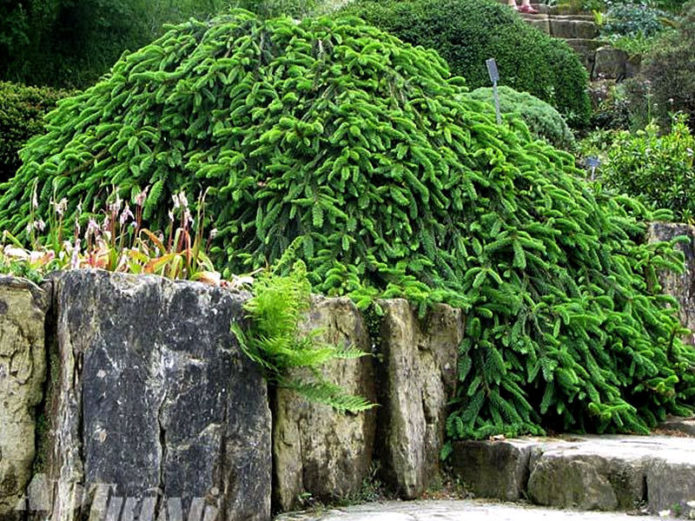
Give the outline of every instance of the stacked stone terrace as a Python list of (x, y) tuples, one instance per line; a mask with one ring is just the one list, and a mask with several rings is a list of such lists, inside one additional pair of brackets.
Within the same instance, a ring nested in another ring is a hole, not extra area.
[(599, 28), (595, 21), (594, 15), (590, 13), (583, 13), (569, 7), (559, 6), (549, 6), (545, 4), (532, 4), (539, 14), (529, 14), (519, 13), (521, 17), (526, 23), (551, 36), (566, 41), (569, 46), (577, 52), (590, 75), (590, 80), (620, 80), (635, 76), (640, 70), (640, 60), (631, 59), (626, 52), (614, 48), (600, 41), (599, 36)]

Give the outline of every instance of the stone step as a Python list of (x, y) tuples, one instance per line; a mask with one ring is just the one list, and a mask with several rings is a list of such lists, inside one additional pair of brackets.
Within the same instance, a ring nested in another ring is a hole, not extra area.
[(595, 39), (599, 34), (599, 30), (594, 21), (570, 19), (563, 19), (551, 18), (549, 21), (551, 36), (564, 39)]
[(593, 15), (581, 14), (562, 15), (544, 14), (541, 13), (537, 14), (520, 13), (519, 14), (522, 18), (526, 20), (531, 19), (539, 19), (537, 18), (549, 19), (565, 21), (576, 21), (593, 22), (595, 25), (595, 19)]
[(540, 15), (521, 14), (522, 19), (527, 23), (548, 34), (557, 38), (566, 39), (595, 39), (599, 34), (599, 29), (593, 20), (585, 19), (578, 19), (574, 17), (564, 17), (538, 14)]
[(595, 58), (595, 51), (605, 44), (597, 39), (570, 38), (572, 39), (565, 39), (566, 43), (579, 55), (588, 71), (592, 71)]
[[(523, 504), (498, 504), (473, 500), (435, 500), (437, 501), (385, 502), (364, 504), (318, 512), (301, 512), (279, 515), (275, 521), (636, 521), (634, 517), (623, 513), (589, 512), (566, 511), (534, 507)], [(639, 517), (639, 521), (655, 521), (661, 518), (651, 516)]]
[(670, 511), (675, 514), (695, 515), (695, 439), (687, 437), (663, 436), (592, 436), (552, 438), (525, 438), (495, 441), (463, 441), (455, 443), (452, 461), (454, 472), (476, 496), (509, 500), (527, 498), (537, 505), (584, 510), (623, 511), (647, 511), (653, 515)]
[(537, 10), (541, 13), (553, 15), (568, 15), (585, 14), (580, 9), (569, 6), (549, 6), (545, 4), (535, 3), (531, 3), (532, 7)]
[[(659, 426), (660, 430), (675, 433), (682, 436), (689, 437), (695, 437), (695, 418), (670, 418)], [(694, 444), (695, 440), (693, 440)]]
[[(574, 20), (591, 21), (595, 23), (595, 18), (593, 14), (579, 13), (575, 14), (552, 14), (546, 15), (552, 18), (558, 20)], [(535, 16), (534, 14), (529, 16)]]

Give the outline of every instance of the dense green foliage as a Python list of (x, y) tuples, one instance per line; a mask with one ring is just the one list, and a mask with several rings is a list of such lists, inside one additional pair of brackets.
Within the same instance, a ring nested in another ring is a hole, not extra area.
[[(459, 396), (448, 426), (450, 435), (482, 437), (495, 432), (539, 432), (541, 425), (572, 429), (644, 430), (667, 412), (686, 412), (695, 390), (695, 351), (682, 345), (672, 299), (660, 295), (655, 269), (680, 266), (670, 244), (642, 245), (645, 226), (636, 218), (658, 218), (631, 199), (593, 192), (575, 173), (573, 157), (519, 131), (523, 124), (514, 117), (499, 127), (484, 104), (466, 99), (462, 78), (451, 78), (445, 62), (433, 51), (413, 47), (354, 18), (260, 21), (250, 13), (237, 11), (210, 22), (189, 22), (172, 29), (158, 41), (118, 61), (108, 79), (62, 103), (49, 117), (48, 134), (32, 140), (22, 153), (24, 164), (0, 199), (0, 227), (22, 236), (32, 214), (48, 215), (52, 201), (68, 196), (67, 223), (80, 200), (83, 209), (101, 208), (114, 185), (127, 197), (152, 184), (144, 205), (143, 226), (164, 230), (170, 222), (165, 208), (173, 193), (207, 190), (206, 211), (217, 234), (210, 252), (226, 273), (267, 266), (286, 254), (304, 260), (313, 288), (327, 295), (348, 294), (365, 307), (377, 297), (406, 297), (422, 309), (440, 300), (465, 309), (469, 320), (461, 358)], [(37, 188), (37, 209), (31, 209), (33, 188)]]
[[(520, 117), (527, 125), (529, 130), (534, 137), (545, 140), (556, 147), (571, 151), (575, 148), (575, 137), (562, 116), (549, 104), (525, 92), (519, 92), (505, 86), (498, 87), (500, 102), (500, 110), (502, 114), (514, 114)], [(482, 87), (470, 93), (470, 97), (479, 101), (493, 103), (493, 92), (491, 87)]]
[(679, 23), (678, 30), (665, 36), (646, 57), (646, 62), (641, 75), (650, 83), (650, 94), (656, 107), (655, 112), (659, 115), (661, 125), (667, 124), (670, 118), (669, 113), (680, 111), (688, 115), (690, 127), (695, 130), (695, 3), (690, 3), (683, 18)]
[(21, 163), (18, 154), (21, 147), (34, 135), (44, 132), (43, 118), (46, 113), (54, 108), (58, 100), (66, 96), (67, 92), (54, 90), (49, 88), (34, 88), (0, 81), (0, 181), (5, 181), (14, 174)]
[(246, 9), (257, 14), (258, 16), (266, 18), (285, 15), (295, 18), (301, 18), (316, 10), (319, 6), (320, 0), (229, 0), (232, 6), (238, 8)]
[(625, 3), (615, 3), (610, 5), (605, 15), (605, 22), (601, 29), (603, 35), (639, 36), (646, 37), (653, 36), (663, 30), (664, 26), (662, 20), (668, 15), (664, 11), (651, 7), (646, 3), (636, 3), (629, 2)]
[(226, 9), (231, 2), (227, 0), (96, 0), (85, 1), (73, 0), (25, 0), (21, 2), (3, 2), (0, 6), (0, 79), (22, 82), (28, 84), (83, 88), (93, 83), (112, 66), (126, 49), (134, 50), (149, 42), (162, 33), (162, 23), (179, 22), (193, 16), (204, 18)]
[(435, 49), (447, 60), (453, 73), (464, 77), (469, 87), (474, 89), (491, 85), (484, 61), (491, 57), (496, 59), (500, 74), (500, 83), (521, 91), (528, 92), (558, 109), (574, 127), (586, 124), (590, 115), (590, 103), (587, 93), (588, 75), (578, 57), (563, 41), (552, 38), (523, 22), (521, 18), (506, 6), (491, 0), (359, 0), (346, 8), (349, 13), (358, 15), (370, 23), (397, 36), (406, 42)]
[(632, 134), (623, 131), (617, 135), (606, 152), (606, 160), (601, 170), (607, 184), (624, 193), (643, 198), (646, 203), (658, 208), (670, 208), (678, 220), (687, 221), (695, 218), (695, 201), (693, 197), (695, 190), (695, 167), (694, 160), (695, 138), (681, 117), (676, 120), (669, 134), (659, 135), (657, 126), (649, 125), (645, 130)]

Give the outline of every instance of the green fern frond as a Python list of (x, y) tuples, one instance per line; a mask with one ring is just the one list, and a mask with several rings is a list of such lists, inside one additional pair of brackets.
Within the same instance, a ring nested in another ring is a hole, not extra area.
[(304, 398), (310, 401), (327, 405), (339, 412), (345, 412), (356, 413), (368, 410), (376, 406), (376, 404), (371, 403), (362, 397), (348, 394), (339, 386), (323, 380), (319, 381), (306, 382), (297, 380), (289, 380), (281, 379), (278, 384), (280, 387), (290, 389), (294, 391)]
[[(304, 264), (298, 260), (287, 275), (278, 275), (281, 271), (277, 265), (263, 272), (255, 281), (253, 287), (253, 297), (244, 304), (251, 325), (246, 332), (236, 323), (232, 324), (231, 329), (244, 353), (252, 360), (260, 365), (267, 380), (275, 385), (291, 389), (311, 401), (326, 404), (341, 412), (358, 413), (374, 406), (362, 397), (347, 394), (341, 387), (324, 380), (318, 369), (329, 361), (356, 359), (370, 354), (353, 347), (344, 346), (339, 348), (320, 341), (322, 330), (316, 329), (306, 332), (300, 331), (300, 324), (310, 306), (311, 290)], [(307, 367), (314, 376), (314, 381), (295, 380), (288, 376), (288, 370)], [(288, 262), (283, 256), (280, 263)]]

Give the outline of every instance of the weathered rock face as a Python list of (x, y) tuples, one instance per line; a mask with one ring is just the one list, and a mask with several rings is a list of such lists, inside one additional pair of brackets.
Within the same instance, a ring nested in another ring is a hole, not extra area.
[[(285, 511), (299, 505), (299, 497), (304, 494), (323, 500), (342, 498), (358, 493), (371, 468), (375, 431), (375, 410), (354, 415), (337, 413), (328, 406), (309, 402), (288, 389), (279, 389), (275, 392), (273, 438), (274, 480), (274, 496), (277, 506)], [(332, 345), (352, 347), (370, 353), (371, 347), (366, 325), (362, 316), (352, 302), (346, 298), (326, 298), (316, 297), (309, 315), (303, 326), (306, 330), (322, 329), (321, 340)], [(360, 395), (375, 402), (374, 363), (372, 356), (357, 359), (336, 361), (323, 368), (323, 374), (330, 381), (341, 386), (349, 393)], [(307, 376), (303, 372), (295, 370), (294, 377)]]
[[(654, 222), (649, 227), (647, 237), (649, 242), (669, 241), (679, 236), (687, 236), (690, 240), (684, 243), (679, 243), (678, 248), (685, 254), (685, 271), (681, 274), (668, 271), (660, 273), (659, 278), (664, 292), (676, 298), (680, 305), (679, 317), (684, 326), (695, 331), (695, 227), (685, 224)], [(695, 335), (691, 335), (685, 340), (690, 344), (695, 345)]]
[(483, 441), (465, 441), (455, 442), (451, 461), (454, 472), (476, 497), (496, 498), (512, 501), (520, 500), (525, 496), (529, 473), (529, 463), (532, 451), (535, 445), (531, 440), (514, 440), (510, 441), (487, 442)]
[(679, 461), (679, 455), (672, 453), (669, 458), (668, 454), (663, 458), (657, 458), (647, 467), (646, 483), (649, 493), (649, 506), (655, 512), (671, 509), (674, 514), (682, 513), (686, 519), (695, 519), (695, 462), (693, 457), (685, 458)]
[(60, 360), (60, 374), (51, 405), (54, 422), (50, 441), (49, 478), (56, 480), (53, 498), (52, 521), (70, 521), (84, 515), (83, 490), (91, 499), (91, 516), (100, 511), (116, 515), (139, 515), (142, 521), (157, 515), (167, 506), (170, 517), (174, 510), (193, 511), (225, 521), (260, 521), (270, 519), (271, 457), (271, 423), (266, 386), (256, 366), (243, 354), (230, 330), (230, 323), (241, 320), (244, 296), (194, 283), (177, 283), (157, 277), (121, 275), (90, 271), (75, 271), (62, 274), (53, 282), (57, 349)]
[(625, 51), (608, 46), (602, 46), (596, 50), (594, 68), (592, 74), (594, 78), (609, 78), (624, 79), (627, 74), (627, 65), (629, 61), (629, 56)]
[(644, 467), (641, 461), (633, 461), (629, 463), (619, 459), (613, 459), (602, 454), (566, 454), (560, 449), (539, 455), (536, 461), (531, 463), (532, 470), (529, 478), (528, 492), (531, 499), (538, 504), (564, 508), (574, 508), (582, 510), (599, 510), (610, 511), (618, 509), (626, 510), (636, 507), (644, 497)]
[(48, 299), (47, 293), (28, 281), (9, 277), (0, 277), (0, 519), (11, 520), (19, 517), (16, 509), (30, 480), (32, 466), (35, 455), (35, 433), (36, 427), (34, 409), (42, 400), (44, 382), (46, 374), (46, 355), (44, 333)]
[(458, 349), (463, 336), (464, 326), (461, 311), (442, 305), (436, 306), (422, 322), (404, 299), (380, 301), (384, 314), (377, 341), (381, 362), (379, 366), (379, 380), (380, 408), (377, 423), (378, 427), (379, 455), (387, 482), (405, 498), (414, 498), (421, 494), (438, 474), (439, 454), (443, 443), (448, 401), (453, 397), (455, 392)]

